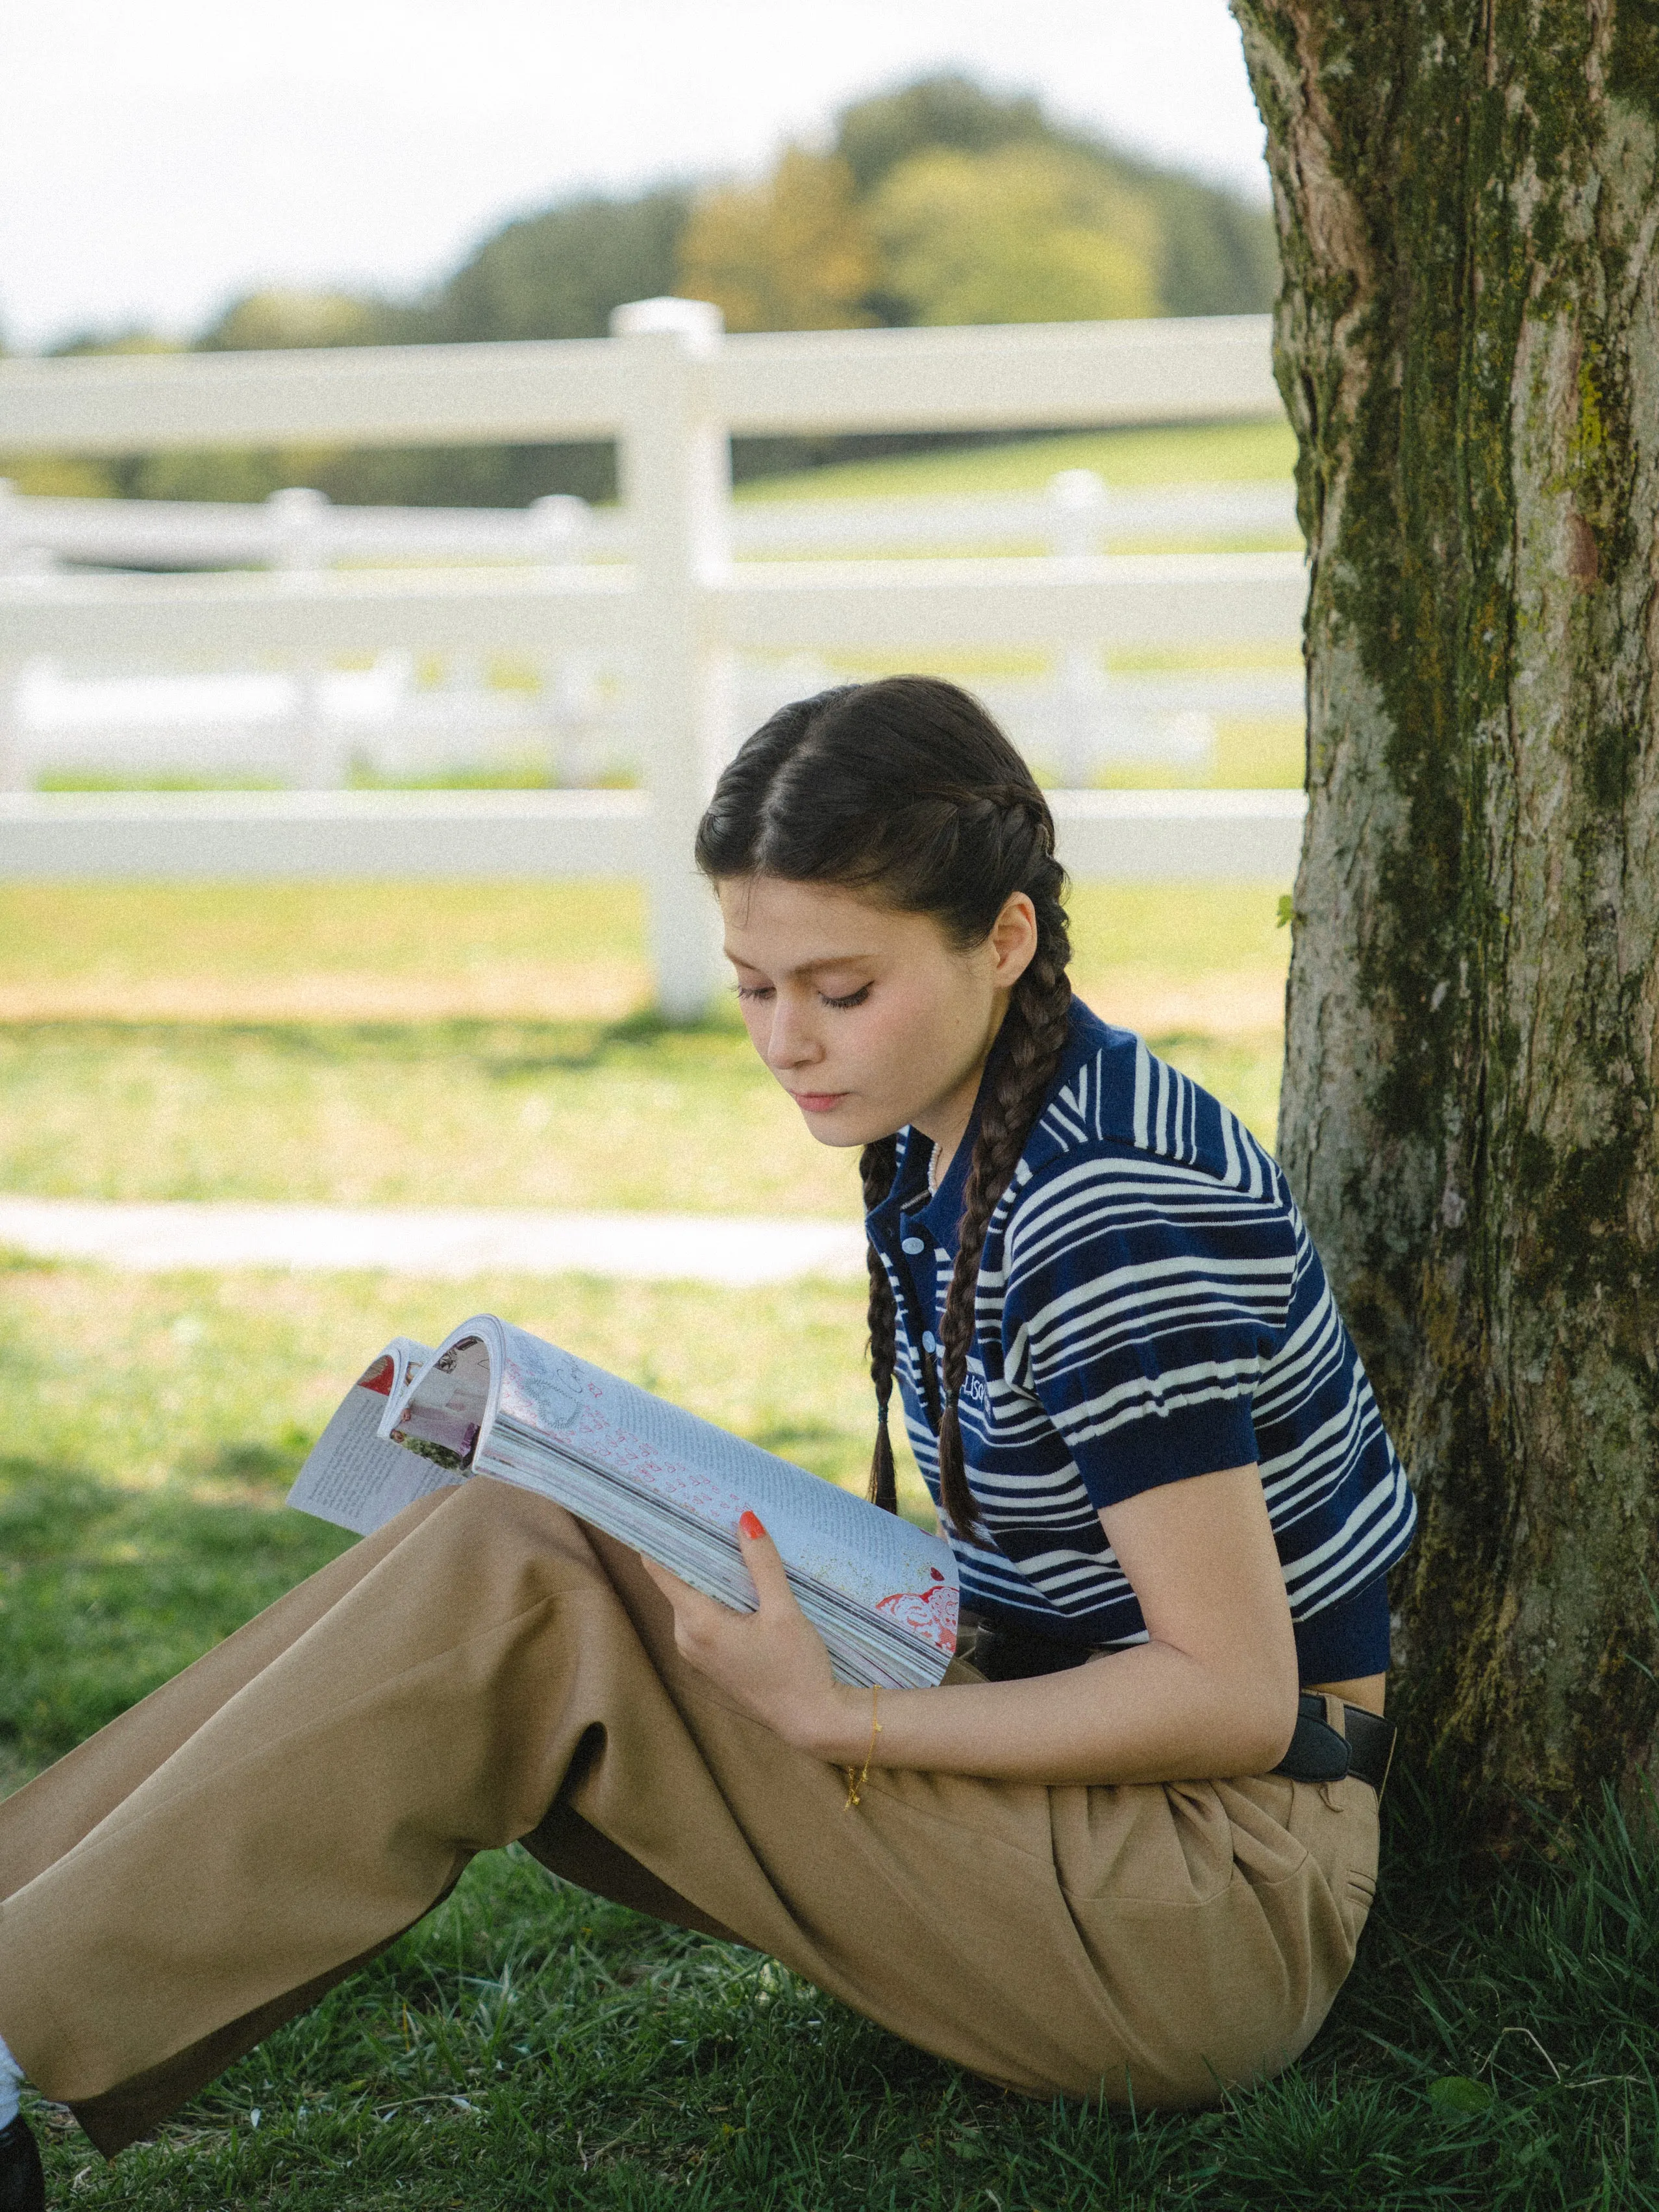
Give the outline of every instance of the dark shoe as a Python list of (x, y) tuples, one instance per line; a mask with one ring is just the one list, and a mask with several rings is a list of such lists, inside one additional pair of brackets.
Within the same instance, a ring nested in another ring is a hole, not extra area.
[(46, 2200), (43, 2168), (34, 2136), (21, 2114), (0, 2135), (0, 2212), (45, 2212)]

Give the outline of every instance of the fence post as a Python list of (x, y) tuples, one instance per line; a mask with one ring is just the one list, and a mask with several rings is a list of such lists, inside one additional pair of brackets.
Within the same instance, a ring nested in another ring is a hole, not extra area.
[[(27, 757), (22, 714), (22, 690), (26, 663), (16, 656), (0, 656), (0, 792), (17, 792), (28, 788), (32, 781), (31, 765)], [(0, 479), (0, 575), (23, 573), (27, 567), (27, 549), (18, 522), (15, 486), (8, 479)]]
[[(306, 662), (289, 671), (295, 687), (290, 732), (295, 782), (302, 789), (337, 788), (344, 781), (345, 764), (337, 733), (330, 720), (325, 695), (325, 671), (319, 664)], [(309, 488), (288, 488), (271, 493), (265, 502), (270, 522), (270, 567), (280, 574), (299, 576), (313, 575), (325, 565), (331, 503), (325, 493)]]
[[(1062, 650), (1057, 686), (1061, 731), (1055, 767), (1066, 785), (1085, 785), (1103, 746), (1110, 744), (1109, 680), (1103, 665), (1101, 640), (1088, 645), (1069, 645)], [(1104, 533), (1111, 495), (1103, 479), (1092, 470), (1073, 469), (1057, 472), (1048, 482), (1047, 495), (1051, 514), (1050, 541), (1052, 554), (1061, 558), (1082, 558), (1097, 554)]]
[(726, 425), (711, 416), (703, 368), (720, 346), (724, 323), (718, 307), (698, 301), (662, 298), (623, 305), (611, 318), (624, 368), (623, 428), (618, 445), (622, 495), (635, 529), (635, 570), (641, 619), (634, 662), (635, 714), (651, 800), (647, 892), (649, 944), (658, 1006), (670, 1020), (693, 1021), (705, 1012), (721, 978), (717, 908), (691, 858), (695, 827), (732, 738), (732, 659), (713, 623), (708, 587), (721, 580), (729, 564), (730, 452)]
[[(550, 780), (556, 783), (577, 781), (592, 749), (572, 733), (591, 717), (599, 690), (586, 658), (567, 652), (541, 655), (536, 665), (540, 727), (544, 737)], [(551, 494), (532, 501), (525, 516), (526, 542), (537, 562), (550, 568), (576, 565), (591, 543), (591, 509), (586, 501), (568, 494)]]

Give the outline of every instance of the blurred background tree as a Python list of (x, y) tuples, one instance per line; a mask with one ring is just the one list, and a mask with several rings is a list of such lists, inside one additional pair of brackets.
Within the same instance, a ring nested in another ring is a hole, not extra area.
[[(1272, 214), (1219, 187), (1127, 157), (1094, 137), (1056, 125), (1034, 98), (994, 95), (959, 75), (942, 75), (851, 104), (836, 117), (833, 143), (822, 153), (789, 145), (760, 180), (660, 185), (626, 198), (589, 195), (506, 223), (423, 296), (404, 301), (342, 293), (260, 290), (234, 301), (193, 343), (207, 351), (601, 337), (618, 304), (673, 292), (715, 301), (732, 330), (753, 331), (1265, 312), (1273, 303), (1278, 265)], [(40, 460), (15, 471), (24, 488), (158, 498), (257, 500), (287, 484), (312, 484), (342, 503), (518, 506), (556, 490), (599, 500), (615, 495), (614, 453), (608, 443), (394, 451), (196, 452), (101, 462)], [(738, 443), (733, 470), (745, 477), (873, 451), (909, 450), (939, 440), (895, 435), (877, 440), (757, 439)], [(130, 333), (78, 338), (58, 351), (106, 350), (170, 342)]]
[[(1109, 204), (1097, 200), (1096, 219), (1111, 228), (1120, 220), (1147, 223), (1156, 301), (1149, 307), (1103, 312), (1186, 315), (1267, 312), (1273, 303), (1278, 283), (1277, 248), (1272, 214), (1223, 189), (1127, 156), (1093, 136), (1052, 123), (1035, 98), (994, 96), (962, 76), (943, 75), (852, 104), (838, 118), (834, 150), (849, 165), (861, 203), (877, 202), (888, 181), (916, 158), (944, 150), (980, 158), (1013, 149), (1072, 157), (1078, 173), (1088, 173), (1117, 193)], [(883, 299), (881, 320), (899, 323), (915, 319), (899, 298)]]
[(726, 186), (705, 194), (697, 202), (681, 237), (678, 261), (679, 292), (718, 304), (732, 331), (808, 330), (866, 326), (878, 319), (870, 304), (880, 277), (876, 236), (856, 198), (853, 173), (844, 160), (789, 146), (769, 176), (751, 186)]
[(1066, 149), (1013, 144), (979, 155), (940, 148), (915, 156), (891, 171), (871, 200), (869, 226), (880, 246), (884, 291), (902, 304), (906, 322), (937, 325), (1043, 322), (1156, 315), (1159, 311), (1157, 219), (1152, 207), (1103, 167)]
[(629, 200), (588, 196), (508, 223), (489, 238), (427, 301), (403, 312), (409, 327), (386, 330), (386, 343), (403, 337), (442, 342), (600, 337), (606, 334), (611, 309), (624, 301), (669, 294), (676, 289), (680, 243), (690, 210), (691, 195), (681, 186), (658, 186)]
[(273, 289), (252, 293), (237, 301), (196, 340), (196, 349), (209, 351), (369, 345), (386, 342), (398, 311), (381, 300), (324, 292)]

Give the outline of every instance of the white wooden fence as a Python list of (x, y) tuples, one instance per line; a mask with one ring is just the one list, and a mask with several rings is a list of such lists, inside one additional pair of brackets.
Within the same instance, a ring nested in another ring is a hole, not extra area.
[[(0, 794), (0, 878), (234, 878), (635, 877), (653, 884), (655, 801), (641, 790), (584, 791), (198, 792)], [(1296, 870), (1306, 801), (1299, 790), (1137, 790), (1050, 792), (1062, 860), (1076, 877), (1187, 882), (1237, 877), (1290, 884)]]
[[(632, 557), (635, 535), (630, 514), (562, 494), (538, 499), (524, 509), (338, 507), (316, 490), (283, 490), (250, 504), (23, 495), (0, 490), (0, 571), (33, 574), (64, 562), (120, 568), (202, 569), (246, 567), (287, 570), (387, 564), (508, 564), (543, 566)], [(1041, 493), (781, 500), (733, 504), (727, 530), (734, 558), (890, 552), (1045, 550), (1060, 556), (1087, 556), (1143, 540), (1294, 536), (1297, 524), (1289, 483), (1197, 484), (1115, 491), (1088, 469), (1060, 471)]]
[[(390, 778), (465, 769), (487, 775), (535, 765), (563, 784), (595, 783), (639, 769), (624, 670), (550, 654), (517, 663), (504, 684), (474, 655), (443, 667), (387, 651), (369, 669), (295, 671), (257, 665), (216, 672), (133, 672), (39, 660), (24, 667), (11, 696), (10, 782), (26, 791), (38, 777), (175, 775), (337, 786), (358, 768)], [(617, 562), (635, 550), (630, 516), (556, 495), (522, 510), (336, 507), (317, 491), (283, 490), (256, 505), (16, 496), (0, 481), (0, 572), (41, 574), (65, 565), (185, 570), (249, 565), (289, 574), (301, 568)], [(1035, 493), (775, 501), (733, 506), (730, 533), (734, 558), (1017, 552), (1066, 556), (1242, 538), (1295, 544), (1297, 526), (1290, 483), (1192, 484), (1115, 493), (1091, 471), (1072, 468)], [(1100, 650), (1080, 647), (1044, 672), (981, 678), (976, 687), (1026, 752), (1060, 781), (1088, 784), (1106, 767), (1204, 768), (1213, 751), (1217, 716), (1300, 714), (1300, 666), (1106, 673)], [(752, 728), (782, 702), (837, 680), (829, 660), (801, 654), (783, 662), (738, 661), (735, 722)]]
[[(676, 1015), (699, 1008), (716, 973), (711, 906), (690, 867), (690, 830), (732, 734), (731, 696), (736, 655), (1036, 649), (1050, 655), (1221, 641), (1248, 647), (1297, 635), (1305, 587), (1298, 555), (1105, 553), (1085, 547), (1135, 534), (1133, 515), (1034, 501), (994, 520), (981, 502), (900, 520), (731, 506), (730, 434), (1066, 426), (1277, 416), (1265, 319), (724, 337), (714, 309), (668, 300), (619, 309), (610, 341), (232, 356), (128, 356), (0, 363), (0, 453), (145, 451), (191, 446), (444, 443), (616, 437), (623, 506), (614, 519), (546, 502), (524, 518), (428, 516), (415, 568), (327, 565), (410, 557), (409, 524), (289, 495), (261, 510), (190, 515), (112, 502), (36, 502), (0, 583), (0, 739), (14, 722), (21, 670), (42, 659), (124, 666), (243, 665), (252, 653), (305, 671), (389, 652), (597, 658), (630, 671), (647, 793), (188, 794), (143, 802), (114, 794), (15, 794), (0, 807), (0, 872), (416, 872), (428, 854), (453, 872), (569, 872), (625, 864), (650, 886), (652, 948), (661, 1003)], [(1067, 794), (1060, 801), (1069, 858), (1089, 872), (1153, 873), (1150, 855), (1288, 878), (1299, 803), (1293, 794)], [(172, 561), (187, 529), (200, 564), (258, 559), (269, 571), (118, 576), (58, 569), (56, 560)], [(1054, 542), (1056, 527), (1072, 533), (1050, 554), (890, 558), (917, 544)], [(1194, 534), (1218, 519), (1193, 501)]]

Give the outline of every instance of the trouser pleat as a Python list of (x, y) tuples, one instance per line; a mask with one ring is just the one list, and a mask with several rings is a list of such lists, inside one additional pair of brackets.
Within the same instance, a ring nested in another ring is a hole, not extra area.
[(667, 1607), (631, 1554), (528, 1492), (477, 1479), (409, 1509), (0, 1807), (0, 2032), (42, 2091), (76, 2107), (100, 2148), (114, 2150), (410, 1927), (450, 1889), (474, 1853), (520, 1838), (556, 1871), (647, 1911), (757, 1947), (921, 2046), (1021, 2090), (1189, 2104), (1285, 2063), (1314, 2033), (1351, 1960), (1375, 1868), (1375, 1802), (1362, 1784), (1320, 1795), (1275, 1779), (1158, 1790), (1059, 1790), (879, 1771), (849, 1814), (842, 1777), (732, 1709), (678, 1657)]

